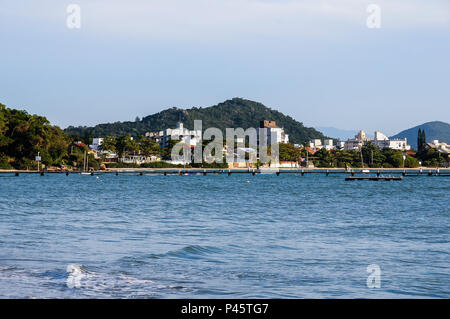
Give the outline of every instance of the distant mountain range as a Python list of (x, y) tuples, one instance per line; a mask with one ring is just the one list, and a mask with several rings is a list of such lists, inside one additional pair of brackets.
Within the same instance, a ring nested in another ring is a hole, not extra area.
[(444, 122), (438, 121), (431, 121), (433, 122), (428, 122), (414, 127), (403, 131), (391, 137), (392, 138), (407, 138), (408, 143), (413, 147), (411, 148), (417, 149), (417, 135), (419, 128), (426, 131), (425, 132), (427, 142), (430, 142), (434, 140), (438, 140), (441, 142), (445, 142), (450, 144), (450, 124)]
[(290, 142), (295, 143), (309, 142), (312, 139), (322, 139), (327, 137), (325, 135), (313, 128), (304, 127), (303, 123), (297, 121), (291, 117), (283, 114), (260, 103), (240, 98), (233, 98), (217, 105), (204, 108), (200, 107), (195, 107), (188, 109), (183, 109), (174, 107), (146, 117), (140, 120), (134, 121), (99, 124), (93, 127), (76, 127), (70, 126), (65, 129), (66, 133), (83, 136), (100, 137), (127, 134), (134, 136), (139, 136), (143, 135), (147, 132), (153, 132), (162, 130), (166, 128), (175, 128), (178, 121), (182, 121), (187, 128), (193, 129), (194, 125), (194, 120), (203, 120), (203, 129), (210, 127), (216, 127), (220, 129), (225, 133), (225, 128), (234, 128), (241, 127), (245, 129), (252, 127), (258, 128), (260, 120), (268, 120), (275, 121), (278, 126), (284, 128), (289, 137)]

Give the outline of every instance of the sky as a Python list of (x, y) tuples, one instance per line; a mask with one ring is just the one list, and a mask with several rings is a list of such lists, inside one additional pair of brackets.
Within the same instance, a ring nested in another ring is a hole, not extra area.
[[(308, 126), (333, 127), (350, 130), (363, 129), (369, 132), (379, 130), (389, 135), (428, 121), (439, 120), (450, 123), (450, 0), (160, 0), (39, 0), (0, 0), (0, 103), (47, 117), (52, 123), (64, 127), (130, 120), (152, 114), (173, 106), (186, 108), (211, 106), (236, 96), (257, 101), (292, 117)], [(368, 4), (376, 4), (380, 10), (380, 28), (368, 28)], [(80, 9), (80, 28), (69, 28), (67, 6), (77, 4)]]

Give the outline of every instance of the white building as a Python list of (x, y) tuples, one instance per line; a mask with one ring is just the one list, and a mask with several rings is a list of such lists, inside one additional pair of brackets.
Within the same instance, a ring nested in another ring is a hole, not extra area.
[(314, 149), (318, 149), (322, 148), (322, 143), (321, 139), (313, 139), (309, 144), (310, 147)]
[(345, 142), (344, 147), (344, 149), (348, 151), (351, 150), (360, 150), (364, 144), (370, 140), (367, 136), (366, 138), (366, 134), (364, 130), (361, 130), (355, 137), (354, 139), (349, 139)]
[(327, 150), (331, 150), (335, 148), (334, 144), (332, 139), (325, 139), (324, 142), (324, 146)]
[(149, 132), (145, 133), (145, 137), (152, 139), (158, 143), (160, 143), (161, 140), (164, 134), (162, 133), (165, 131), (159, 131), (157, 132)]
[(90, 147), (89, 148), (93, 150), (98, 152), (99, 150), (100, 152), (100, 146), (103, 142), (104, 139), (102, 138), (93, 138), (92, 144), (88, 146)]
[[(284, 129), (277, 126), (275, 121), (274, 121), (265, 120), (260, 122), (260, 129), (259, 133), (262, 131), (263, 140), (259, 141), (259, 145), (270, 145), (274, 143), (289, 143), (289, 135), (284, 133)], [(260, 136), (259, 137), (260, 134), (258, 134), (258, 141)]]
[(146, 136), (153, 139), (159, 143), (162, 148), (167, 147), (170, 140), (179, 140), (183, 143), (194, 146), (201, 140), (202, 134), (201, 130), (191, 130), (184, 128), (183, 122), (178, 122), (175, 129), (168, 128), (162, 131), (156, 132), (152, 132), (146, 133)]
[(445, 153), (450, 154), (450, 145), (444, 142), (439, 142), (439, 140), (433, 140), (433, 142), (431, 143), (427, 143), (427, 146), (431, 148), (434, 148), (443, 153)]
[(334, 143), (332, 139), (325, 139), (323, 143), (321, 139), (314, 139), (309, 143), (309, 147), (315, 150), (321, 149), (324, 148), (329, 151), (335, 149)]
[(390, 149), (406, 151), (411, 149), (411, 146), (407, 144), (407, 139), (390, 139), (385, 135), (379, 131), (375, 131), (373, 140), (367, 137), (364, 131), (362, 129), (355, 137), (354, 139), (350, 139), (345, 142), (344, 147), (345, 150), (360, 150), (365, 143), (371, 142), (375, 145), (382, 149), (388, 148)]
[(381, 132), (375, 131), (374, 135), (374, 139), (372, 142), (381, 149), (389, 148), (390, 149), (406, 151), (411, 149), (411, 146), (407, 144), (407, 139), (390, 139), (385, 135)]
[(121, 162), (125, 163), (129, 163), (140, 164), (161, 161), (161, 159), (159, 156), (153, 155), (133, 154), (127, 154), (121, 158)]

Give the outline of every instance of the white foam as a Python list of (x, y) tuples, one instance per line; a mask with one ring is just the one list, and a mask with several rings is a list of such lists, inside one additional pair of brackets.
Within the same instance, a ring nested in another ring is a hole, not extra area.
[(82, 265), (74, 264), (69, 264), (66, 269), (68, 276), (66, 283), (67, 287), (72, 288), (83, 288), (87, 294), (87, 291), (95, 292), (104, 294), (105, 293), (109, 293), (109, 291), (118, 287), (124, 290), (132, 290), (138, 286), (145, 286), (148, 288), (154, 287), (154, 283), (150, 280), (143, 280), (125, 275), (111, 275), (103, 274), (87, 271)]
[(67, 287), (72, 288), (81, 288), (82, 284), (81, 285), (81, 281), (87, 277), (87, 275), (84, 270), (83, 270), (81, 265), (73, 264), (69, 264), (66, 269), (67, 273), (69, 273), (66, 283)]

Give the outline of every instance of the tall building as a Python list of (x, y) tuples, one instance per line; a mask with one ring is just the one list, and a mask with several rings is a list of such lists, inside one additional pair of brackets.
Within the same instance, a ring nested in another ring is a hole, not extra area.
[[(285, 134), (284, 129), (277, 126), (275, 121), (274, 121), (265, 120), (260, 122), (260, 132), (262, 129), (263, 135), (263, 141), (260, 141), (259, 145), (269, 145), (275, 143), (287, 143), (289, 142), (289, 138), (288, 134)], [(259, 133), (258, 135), (258, 140), (259, 138)]]

